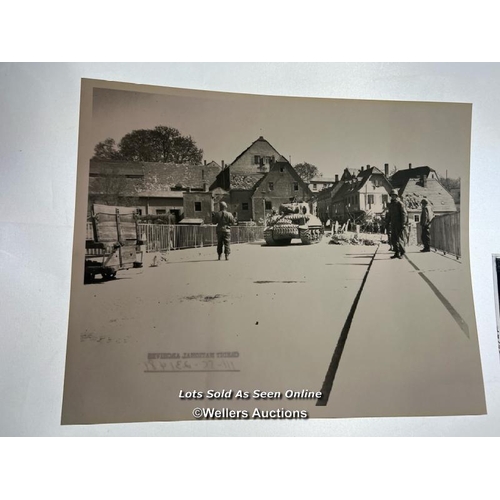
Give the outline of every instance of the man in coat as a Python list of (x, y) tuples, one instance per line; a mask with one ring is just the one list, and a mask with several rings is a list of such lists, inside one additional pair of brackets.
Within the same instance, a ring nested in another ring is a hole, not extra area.
[(430, 252), (430, 230), (431, 224), (434, 218), (434, 213), (426, 198), (423, 198), (421, 202), (422, 208), (420, 221), (422, 232), (422, 238), (423, 248), (420, 252)]
[(391, 244), (392, 248), (395, 253), (391, 258), (397, 258), (402, 259), (405, 253), (406, 233), (406, 227), (408, 223), (408, 217), (406, 208), (404, 204), (400, 199), (397, 190), (393, 189), (390, 194), (391, 196), (391, 201), (388, 206), (388, 216), (391, 234)]
[(213, 214), (213, 221), (217, 226), (216, 231), (218, 243), (217, 246), (218, 259), (219, 261), (224, 250), (226, 260), (229, 260), (231, 234), (230, 227), (236, 223), (234, 217), (227, 210), (227, 204), (224, 202), (220, 202), (220, 211)]

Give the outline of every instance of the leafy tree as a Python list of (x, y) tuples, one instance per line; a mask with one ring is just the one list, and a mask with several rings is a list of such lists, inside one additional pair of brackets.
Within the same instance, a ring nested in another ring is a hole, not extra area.
[(440, 176), (440, 182), (447, 191), (452, 191), (450, 190), (460, 188), (460, 178), (454, 179), (456, 178), (447, 178), (443, 176)]
[(296, 164), (294, 168), (299, 175), (304, 181), (308, 182), (315, 177), (322, 176), (319, 171), (319, 170), (316, 166), (306, 162)]
[(153, 129), (143, 129), (135, 130), (125, 135), (119, 143), (117, 148), (113, 139), (108, 139), (96, 145), (94, 158), (109, 160), (118, 159), (130, 161), (141, 161), (171, 163), (185, 163), (195, 165), (201, 164), (203, 156), (203, 150), (197, 147), (191, 136), (184, 136), (175, 128), (164, 126), (158, 126)]
[(111, 160), (117, 160), (121, 158), (121, 156), (117, 149), (115, 140), (111, 138), (108, 138), (103, 141), (97, 144), (94, 149), (94, 159)]

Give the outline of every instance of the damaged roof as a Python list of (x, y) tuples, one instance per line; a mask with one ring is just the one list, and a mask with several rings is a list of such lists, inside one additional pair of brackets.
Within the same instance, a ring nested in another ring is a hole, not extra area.
[(405, 185), (399, 189), (401, 199), (403, 200), (408, 209), (413, 210), (421, 209), (421, 200), (426, 197), (435, 212), (457, 212), (455, 202), (452, 196), (440, 183), (437, 179), (428, 179), (424, 184), (418, 179), (408, 179)]

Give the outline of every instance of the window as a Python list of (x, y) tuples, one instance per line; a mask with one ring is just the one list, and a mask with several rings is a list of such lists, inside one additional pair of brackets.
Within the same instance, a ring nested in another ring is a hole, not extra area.
[(195, 202), (194, 205), (195, 212), (201, 212), (202, 208), (201, 207), (201, 202)]
[(259, 165), (260, 163), (260, 156), (256, 155), (254, 157), (254, 164)]
[(293, 190), (296, 191), (300, 190), (299, 189), (299, 185), (298, 182), (295, 182), (293, 186)]
[(284, 167), (280, 167), (280, 172), (283, 173), (284, 173), (285, 169)]
[(268, 200), (266, 200), (265, 203), (265, 209), (267, 210), (271, 210), (272, 208), (272, 202)]
[(312, 190), (315, 191), (317, 190), (317, 185), (318, 184), (314, 183), (312, 185)]
[(418, 223), (419, 221), (420, 223), (420, 216), (416, 214), (414, 216), (414, 221)]
[(242, 210), (244, 211), (248, 211), (249, 209), (249, 203), (242, 203)]
[(269, 182), (268, 185), (268, 187), (269, 191), (273, 191), (274, 189), (274, 184), (273, 182)]
[(162, 215), (166, 214), (166, 209), (156, 209), (156, 215)]
[(139, 209), (138, 207), (137, 211), (137, 215), (141, 216), (142, 214), (142, 209)]
[(382, 195), (382, 201), (384, 206), (386, 206), (388, 202), (388, 195)]
[(368, 195), (368, 204), (370, 205), (374, 204), (374, 195)]

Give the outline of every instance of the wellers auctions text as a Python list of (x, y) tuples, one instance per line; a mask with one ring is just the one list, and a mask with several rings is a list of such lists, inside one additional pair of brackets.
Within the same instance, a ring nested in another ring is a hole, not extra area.
[(321, 398), (322, 394), (320, 391), (310, 391), (305, 389), (300, 391), (288, 390), (284, 392), (278, 391), (266, 391), (256, 390), (252, 391), (234, 390), (213, 390), (211, 389), (204, 392), (195, 390), (189, 391), (180, 390), (179, 395), (179, 399), (184, 399), (188, 400), (197, 399), (234, 399), (254, 399), (258, 400), (277, 399), (283, 399), (283, 397), (287, 399), (317, 399)]
[(246, 419), (250, 418), (255, 419), (308, 419), (308, 412), (305, 410), (288, 410), (281, 408), (282, 409), (263, 410), (255, 408), (251, 414), (246, 410), (237, 410), (226, 408), (221, 409), (207, 408), (196, 408), (193, 412), (193, 416), (198, 419)]

